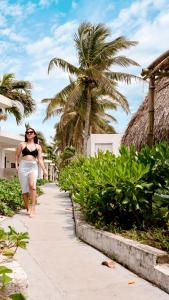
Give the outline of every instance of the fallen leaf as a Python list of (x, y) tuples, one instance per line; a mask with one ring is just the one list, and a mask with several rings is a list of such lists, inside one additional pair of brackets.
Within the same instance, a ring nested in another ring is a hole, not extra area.
[(114, 268), (115, 266), (113, 261), (103, 261), (101, 264), (106, 266), (110, 268)]
[(129, 279), (128, 284), (135, 284), (135, 281), (134, 280), (130, 280)]

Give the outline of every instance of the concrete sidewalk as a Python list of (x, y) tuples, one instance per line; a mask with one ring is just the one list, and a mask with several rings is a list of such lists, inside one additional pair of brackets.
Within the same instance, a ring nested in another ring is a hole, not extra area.
[[(19, 250), (16, 257), (28, 276), (29, 284), (29, 300), (102, 300), (135, 300), (169, 300), (169, 295), (153, 285), (137, 276), (120, 265), (116, 263), (114, 268), (109, 268), (100, 264), (106, 260), (111, 261), (106, 256), (77, 239), (74, 233), (74, 223), (72, 213), (71, 201), (66, 193), (59, 191), (55, 184), (48, 184), (43, 188), (44, 194), (38, 198), (37, 213), (36, 217), (31, 219), (23, 212), (3, 221), (2, 225), (6, 228), (9, 224), (21, 231), (28, 231), (30, 235), (30, 242), (27, 250)], [(128, 284), (129, 281), (134, 281), (134, 284)]]

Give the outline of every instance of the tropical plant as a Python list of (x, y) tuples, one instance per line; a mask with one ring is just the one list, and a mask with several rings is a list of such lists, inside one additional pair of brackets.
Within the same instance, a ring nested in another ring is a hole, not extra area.
[(106, 225), (118, 226), (124, 229), (129, 229), (135, 226), (139, 229), (145, 229), (152, 226), (161, 227), (166, 229), (169, 224), (169, 203), (167, 197), (160, 197), (160, 189), (167, 189), (169, 181), (169, 148), (168, 144), (162, 143), (148, 150), (144, 147), (138, 154), (134, 147), (128, 148), (123, 146), (120, 151), (120, 155), (116, 157), (108, 151), (104, 154), (100, 151), (96, 157), (85, 158), (81, 158), (74, 160), (62, 170), (59, 176), (59, 184), (62, 189), (71, 192), (73, 200), (80, 204), (83, 213), (87, 221), (98, 226), (108, 226)]
[[(56, 129), (56, 134), (55, 138), (58, 142), (57, 146), (62, 152), (65, 147), (73, 145), (77, 152), (82, 152), (83, 144), (83, 132), (85, 121), (85, 111), (86, 105), (84, 100), (85, 98), (85, 94), (84, 92), (77, 102), (71, 107), (64, 111), (65, 104), (63, 107), (63, 112), (60, 119), (59, 123), (57, 123), (55, 127)], [(113, 110), (117, 108), (116, 103), (113, 103), (109, 98), (105, 96), (98, 90), (94, 90), (92, 93), (91, 109), (90, 124), (90, 131), (93, 133), (115, 133), (115, 130), (111, 124), (110, 126), (110, 121), (116, 122), (116, 119), (109, 114), (104, 111), (107, 110)], [(58, 113), (58, 109), (51, 111), (50, 107), (51, 101), (48, 107), (47, 114), (47, 118), (56, 113)], [(50, 100), (44, 100), (45, 102)]]
[[(11, 216), (18, 210), (22, 208), (24, 208), (24, 204), (23, 200), (22, 193), (18, 178), (14, 177), (15, 178), (7, 179), (0, 179), (0, 214), (4, 215)], [(37, 187), (37, 191), (38, 195), (42, 193), (39, 187)]]
[[(9, 231), (4, 230), (6, 229), (0, 228), (0, 249), (1, 249), (0, 253), (6, 256), (14, 256), (18, 248), (18, 247), (23, 248), (25, 249), (29, 239), (28, 232), (17, 232), (13, 227), (9, 226), (8, 225)], [(21, 293), (17, 293), (13, 294), (8, 297), (6, 297), (6, 292), (4, 291), (4, 287), (8, 285), (8, 283), (12, 282), (13, 279), (7, 274), (13, 273), (12, 269), (9, 268), (4, 265), (3, 265), (1, 266), (0, 267), (0, 299), (9, 299), (9, 298), (17, 300), (26, 300), (26, 299)], [(1, 298), (1, 293), (3, 294), (2, 297), (4, 298)], [(5, 264), (5, 260), (3, 263)]]
[(27, 245), (29, 238), (28, 232), (17, 232), (12, 226), (8, 226), (9, 230), (10, 231), (6, 231), (2, 228), (0, 228), (0, 244), (1, 248), (0, 253), (7, 256), (14, 256), (18, 248), (19, 247), (25, 249)]
[[(90, 23), (84, 22), (79, 26), (78, 31), (74, 38), (76, 50), (78, 55), (79, 67), (77, 67), (68, 62), (63, 59), (58, 58), (54, 58), (50, 61), (48, 70), (50, 71), (54, 65), (61, 68), (65, 71), (76, 77), (52, 99), (49, 104), (50, 110), (55, 109), (58, 104), (59, 99), (67, 99), (64, 112), (68, 111), (78, 102), (80, 97), (85, 93), (85, 97), (83, 97), (85, 108), (85, 112), (83, 132), (83, 142), (84, 152), (86, 155), (87, 147), (87, 141), (91, 126), (91, 118), (92, 96), (93, 91), (99, 89), (103, 94), (108, 96), (115, 102), (122, 106), (125, 111), (128, 112), (129, 108), (127, 100), (117, 89), (117, 85), (118, 81), (123, 81), (128, 84), (130, 83), (132, 78), (136, 79), (137, 77), (133, 75), (112, 70), (112, 66), (117, 65), (124, 67), (131, 65), (139, 66), (134, 60), (133, 60), (121, 55), (116, 56), (119, 51), (126, 49), (137, 44), (137, 42), (127, 40), (124, 36), (119, 37), (112, 41), (108, 41), (111, 35), (110, 31), (104, 24), (93, 25)], [(47, 113), (48, 115), (49, 109)]]
[(11, 73), (8, 73), (3, 75), (2, 79), (0, 81), (0, 94), (12, 100), (14, 104), (17, 103), (23, 104), (22, 105), (24, 109), (24, 115), (22, 115), (18, 105), (14, 105), (12, 107), (8, 108), (5, 109), (6, 114), (13, 114), (16, 119), (16, 120), (18, 124), (21, 120), (23, 116), (27, 116), (31, 114), (35, 109), (35, 103), (33, 99), (32, 100), (31, 89), (32, 88), (30, 82), (22, 80), (17, 80), (15, 79), (15, 75)]

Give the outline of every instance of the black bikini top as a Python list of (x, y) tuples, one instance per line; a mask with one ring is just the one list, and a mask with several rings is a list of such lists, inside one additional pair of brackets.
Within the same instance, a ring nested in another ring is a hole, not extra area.
[(36, 157), (38, 156), (38, 152), (37, 147), (35, 150), (31, 151), (29, 150), (27, 146), (23, 148), (22, 151), (22, 156), (25, 156), (30, 155)]

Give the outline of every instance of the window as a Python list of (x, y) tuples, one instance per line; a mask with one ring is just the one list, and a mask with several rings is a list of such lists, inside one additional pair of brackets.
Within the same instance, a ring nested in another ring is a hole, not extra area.
[(113, 152), (113, 144), (111, 143), (96, 143), (95, 146), (95, 153), (96, 153), (100, 150), (104, 152), (108, 151)]

